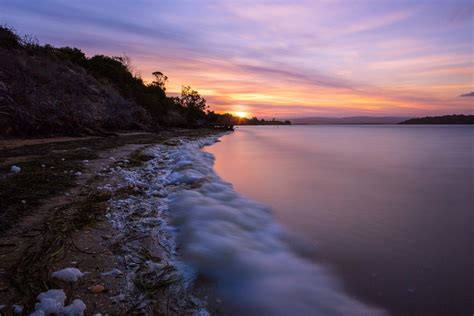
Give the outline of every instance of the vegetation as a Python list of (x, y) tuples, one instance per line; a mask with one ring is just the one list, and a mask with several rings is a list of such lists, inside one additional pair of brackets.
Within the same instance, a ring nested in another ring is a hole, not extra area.
[(188, 86), (183, 86), (181, 96), (171, 97), (166, 95), (166, 84), (169, 78), (159, 71), (152, 72), (154, 79), (151, 83), (147, 83), (132, 71), (129, 57), (112, 57), (101, 55), (87, 57), (80, 49), (71, 47), (54, 47), (48, 44), (42, 45), (30, 37), (21, 37), (8, 27), (0, 27), (0, 67), (4, 72), (0, 71), (0, 124), (6, 127), (0, 134), (0, 136), (39, 136), (49, 134), (104, 134), (108, 131), (127, 130), (153, 130), (164, 127), (211, 127), (230, 128), (234, 125), (273, 125), (290, 124), (290, 122), (270, 121), (234, 117), (230, 114), (219, 114), (209, 110), (206, 100), (195, 90)]
[(428, 117), (420, 118), (415, 118), (404, 121), (398, 124), (474, 124), (474, 115), (447, 115), (443, 116)]

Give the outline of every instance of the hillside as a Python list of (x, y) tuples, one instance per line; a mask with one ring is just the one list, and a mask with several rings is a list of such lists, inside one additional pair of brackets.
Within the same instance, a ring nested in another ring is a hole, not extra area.
[(474, 115), (446, 115), (444, 116), (427, 117), (419, 118), (415, 118), (404, 121), (398, 124), (434, 124), (432, 125), (439, 124), (474, 124)]
[(229, 114), (223, 115), (209, 111), (206, 101), (198, 92), (188, 87), (183, 87), (181, 96), (177, 97), (166, 96), (167, 77), (159, 71), (152, 72), (155, 79), (152, 83), (145, 83), (140, 76), (132, 74), (128, 57), (112, 57), (101, 55), (88, 57), (78, 48), (65, 47), (57, 48), (47, 44), (41, 45), (27, 38), (23, 38), (7, 27), (0, 27), (0, 126), (0, 138), (19, 137), (38, 137), (60, 135), (105, 135), (119, 131), (136, 130), (152, 131), (169, 127), (224, 127), (229, 128), (237, 119)]

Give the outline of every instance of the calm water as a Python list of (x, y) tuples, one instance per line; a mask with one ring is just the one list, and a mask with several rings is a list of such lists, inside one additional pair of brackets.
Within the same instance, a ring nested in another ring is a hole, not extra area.
[(474, 128), (467, 126), (294, 126), (275, 127), (241, 127), (218, 143), (205, 149), (216, 156), (216, 169), (220, 176), (233, 184), (237, 191), (251, 198), (271, 205), (278, 221), (316, 247), (318, 261), (323, 262), (333, 270), (350, 293), (359, 299), (387, 310), (396, 315), (472, 315), (473, 279), (473, 240), (473, 144)]

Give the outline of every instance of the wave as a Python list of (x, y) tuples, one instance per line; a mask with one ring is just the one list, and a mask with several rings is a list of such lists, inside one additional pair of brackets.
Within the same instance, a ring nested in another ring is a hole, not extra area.
[(212, 137), (206, 139), (185, 143), (170, 150), (167, 162), (169, 173), (166, 177), (167, 186), (179, 186), (178, 190), (172, 190), (169, 196), (169, 212), (172, 218), (172, 224), (177, 230), (177, 240), (183, 260), (188, 265), (197, 273), (203, 275), (212, 281), (218, 292), (224, 299), (228, 314), (265, 315), (384, 315), (384, 311), (365, 305), (346, 294), (336, 279), (328, 270), (303, 256), (293, 247), (288, 234), (275, 220), (269, 207), (244, 197), (234, 190), (231, 184), (222, 180), (213, 169), (214, 159), (212, 154), (202, 151), (201, 147), (214, 143), (218, 138)]

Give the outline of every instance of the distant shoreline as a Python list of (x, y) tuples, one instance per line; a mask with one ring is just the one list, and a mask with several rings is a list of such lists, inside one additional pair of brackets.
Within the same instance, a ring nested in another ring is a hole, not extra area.
[(335, 118), (327, 117), (306, 117), (289, 119), (293, 125), (386, 125), (409, 124), (440, 124), (445, 125), (449, 124), (454, 125), (467, 125), (474, 124), (474, 115), (452, 114), (454, 115), (449, 115), (419, 118), (388, 116), (381, 117), (357, 116)]

